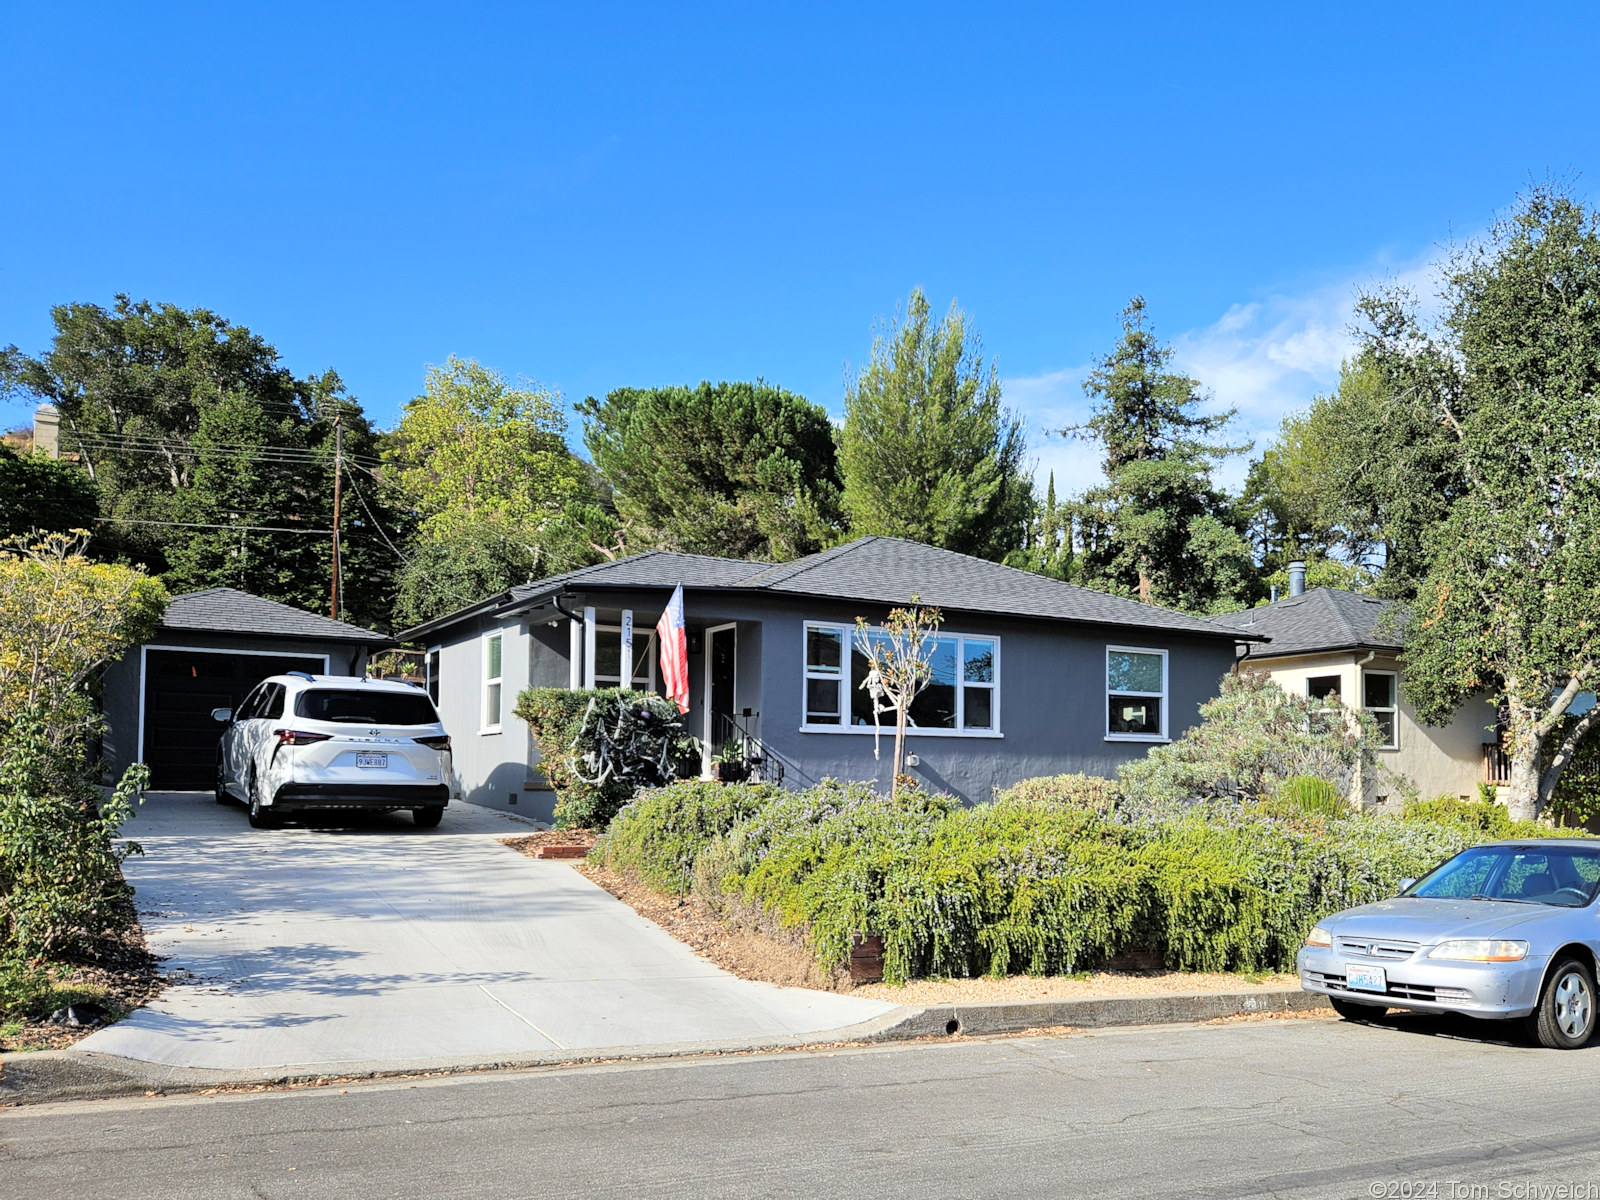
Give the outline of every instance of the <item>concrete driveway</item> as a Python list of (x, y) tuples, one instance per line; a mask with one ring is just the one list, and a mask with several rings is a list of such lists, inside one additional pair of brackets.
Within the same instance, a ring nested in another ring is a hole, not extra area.
[(146, 1009), (78, 1044), (80, 1050), (184, 1068), (392, 1068), (685, 1043), (783, 1042), (869, 1020), (893, 1008), (881, 1002), (739, 980), (710, 964), (563, 863), (529, 860), (494, 841), (532, 828), (514, 815), (453, 803), (438, 830), (417, 830), (406, 815), (354, 818), (350, 826), (310, 825), (251, 831), (241, 807), (216, 805), (208, 793), (154, 793), (126, 831), (146, 848), (125, 865), (150, 946), (182, 980)]

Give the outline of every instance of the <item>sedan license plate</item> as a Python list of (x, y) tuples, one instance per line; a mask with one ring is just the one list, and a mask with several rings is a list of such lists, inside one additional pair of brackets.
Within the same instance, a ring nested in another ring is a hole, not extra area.
[(1387, 989), (1385, 970), (1381, 968), (1346, 964), (1346, 985), (1349, 989), (1382, 993)]
[(388, 769), (388, 753), (356, 753), (356, 767), (363, 768)]

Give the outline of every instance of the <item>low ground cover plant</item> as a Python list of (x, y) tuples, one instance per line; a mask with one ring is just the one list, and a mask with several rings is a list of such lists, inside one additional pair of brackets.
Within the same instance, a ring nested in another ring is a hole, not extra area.
[(1484, 836), (1463, 822), (1360, 815), (1330, 819), (1313, 815), (1294, 821), (1242, 810), (1226, 817), (1198, 812), (1148, 824), (1119, 821), (1079, 803), (1040, 799), (1037, 787), (972, 808), (907, 788), (898, 799), (879, 795), (867, 785), (828, 783), (800, 792), (694, 781), (645, 792), (621, 814), (595, 853), (607, 865), (639, 874), (661, 889), (726, 901), (735, 912), (753, 911), (802, 936), (825, 969), (845, 962), (853, 934), (871, 932), (884, 937), (886, 981), (926, 977), (1068, 973), (1096, 967), (1131, 949), (1157, 949), (1174, 970), (1289, 970), (1306, 928), (1327, 913), (1394, 894), (1404, 877), (1417, 876)]

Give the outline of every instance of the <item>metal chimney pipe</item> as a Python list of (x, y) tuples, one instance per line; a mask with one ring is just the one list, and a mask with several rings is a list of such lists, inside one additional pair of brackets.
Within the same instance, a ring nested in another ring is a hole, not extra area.
[(1292, 598), (1302, 595), (1305, 590), (1306, 564), (1302, 561), (1296, 560), (1288, 563), (1289, 593)]

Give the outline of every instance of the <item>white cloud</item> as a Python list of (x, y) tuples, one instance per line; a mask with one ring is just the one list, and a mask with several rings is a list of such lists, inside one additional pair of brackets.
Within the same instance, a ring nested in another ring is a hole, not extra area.
[[(1340, 365), (1353, 349), (1354, 302), (1360, 291), (1377, 283), (1400, 284), (1426, 298), (1431, 271), (1425, 262), (1413, 262), (1400, 270), (1373, 268), (1338, 281), (1232, 305), (1212, 324), (1170, 336), (1174, 367), (1199, 380), (1209, 395), (1206, 407), (1213, 412), (1236, 408), (1238, 416), (1230, 436), (1234, 441), (1254, 441), (1258, 450), (1270, 441), (1285, 414), (1304, 405), (1336, 384)], [(1088, 418), (1091, 404), (1080, 388), (1091, 367), (1079, 366), (1005, 380), (1006, 399), (1025, 416), (1038, 460), (1037, 477), (1042, 485), (1051, 469), (1055, 472), (1058, 495), (1075, 494), (1104, 481), (1093, 446), (1047, 434)], [(1243, 482), (1248, 460), (1241, 456), (1220, 468), (1217, 482), (1236, 490)]]

